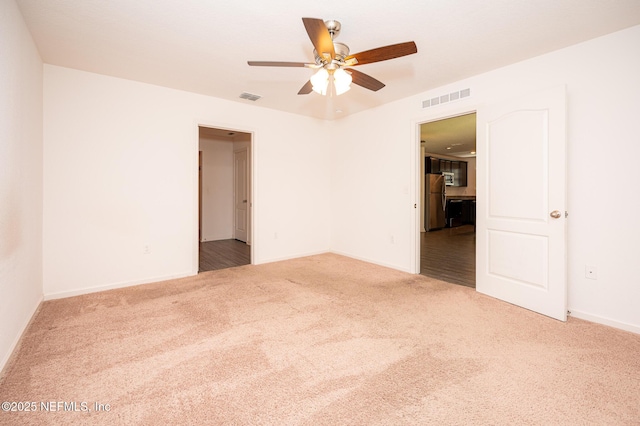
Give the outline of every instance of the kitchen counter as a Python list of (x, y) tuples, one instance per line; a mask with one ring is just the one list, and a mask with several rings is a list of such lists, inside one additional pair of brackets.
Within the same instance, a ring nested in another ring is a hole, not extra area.
[(474, 201), (476, 200), (476, 196), (460, 195), (447, 195), (446, 198), (452, 200), (470, 200)]

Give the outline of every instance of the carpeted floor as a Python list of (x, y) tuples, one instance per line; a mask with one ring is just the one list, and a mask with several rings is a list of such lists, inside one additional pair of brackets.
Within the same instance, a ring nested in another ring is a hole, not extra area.
[[(572, 318), (565, 324), (479, 294), (475, 290), (328, 254), (263, 265), (246, 266), (204, 273), (196, 277), (44, 302), (0, 380), (0, 401), (35, 402), (35, 412), (0, 412), (0, 424), (70, 424), (371, 425), (499, 425), (640, 425), (640, 336)], [(103, 411), (96, 411), (95, 403), (103, 404)]]

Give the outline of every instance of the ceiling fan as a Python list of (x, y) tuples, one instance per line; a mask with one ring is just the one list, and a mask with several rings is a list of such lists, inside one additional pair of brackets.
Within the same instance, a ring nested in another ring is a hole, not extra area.
[(339, 95), (349, 90), (352, 82), (369, 90), (377, 91), (383, 88), (385, 84), (366, 74), (351, 68), (356, 66), (383, 61), (417, 53), (417, 48), (415, 42), (406, 42), (377, 48), (350, 55), (349, 47), (345, 44), (334, 41), (341, 29), (341, 24), (335, 20), (324, 21), (316, 18), (302, 18), (306, 30), (314, 47), (315, 63), (260, 61), (248, 61), (249, 66), (294, 67), (304, 67), (318, 70), (300, 90), (299, 95), (308, 94), (314, 91), (326, 96), (329, 86), (329, 77), (333, 77), (335, 93)]

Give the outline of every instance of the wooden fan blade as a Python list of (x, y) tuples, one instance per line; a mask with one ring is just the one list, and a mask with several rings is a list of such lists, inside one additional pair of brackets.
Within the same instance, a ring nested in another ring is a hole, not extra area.
[(348, 69), (348, 72), (350, 72), (352, 77), (352, 83), (356, 84), (373, 91), (377, 91), (385, 87), (385, 84), (370, 76), (364, 73), (358, 71), (354, 69)]
[[(387, 60), (417, 53), (417, 45), (412, 41), (382, 47), (350, 55), (345, 58), (345, 62), (351, 66), (360, 65)], [(357, 59), (357, 63), (349, 63), (353, 59)]]
[(302, 18), (306, 30), (316, 50), (322, 58), (324, 53), (330, 55), (332, 61), (335, 57), (335, 52), (332, 38), (323, 20), (315, 18)]
[(286, 62), (266, 61), (247, 61), (248, 65), (253, 66), (260, 66), (283, 67), (305, 67), (306, 65), (305, 63), (299, 62)]
[(298, 95), (305, 95), (310, 93), (313, 91), (313, 87), (311, 82), (310, 80), (299, 90)]

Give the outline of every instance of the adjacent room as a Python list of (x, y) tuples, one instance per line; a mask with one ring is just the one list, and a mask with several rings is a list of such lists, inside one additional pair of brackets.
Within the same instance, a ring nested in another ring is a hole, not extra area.
[(640, 3), (636, 0), (555, 0), (495, 2), (399, 2), (386, 6), (360, 0), (347, 2), (110, 0), (2, 0), (0, 10), (0, 424), (638, 424), (640, 415), (640, 292), (635, 265), (640, 226), (632, 220), (622, 220), (607, 200), (623, 200), (626, 213), (640, 210), (640, 199), (633, 196), (640, 150), (635, 123), (640, 106)]
[(251, 185), (250, 164), (251, 134), (227, 129), (208, 128), (200, 126), (199, 131), (198, 172), (198, 196), (199, 208), (198, 230), (199, 258), (198, 272), (203, 272), (251, 264), (251, 230), (250, 203)]
[(472, 113), (421, 124), (420, 128), (421, 168), (421, 197), (422, 201), (420, 248), (420, 273), (449, 282), (475, 288), (475, 258), (476, 176), (476, 113)]

